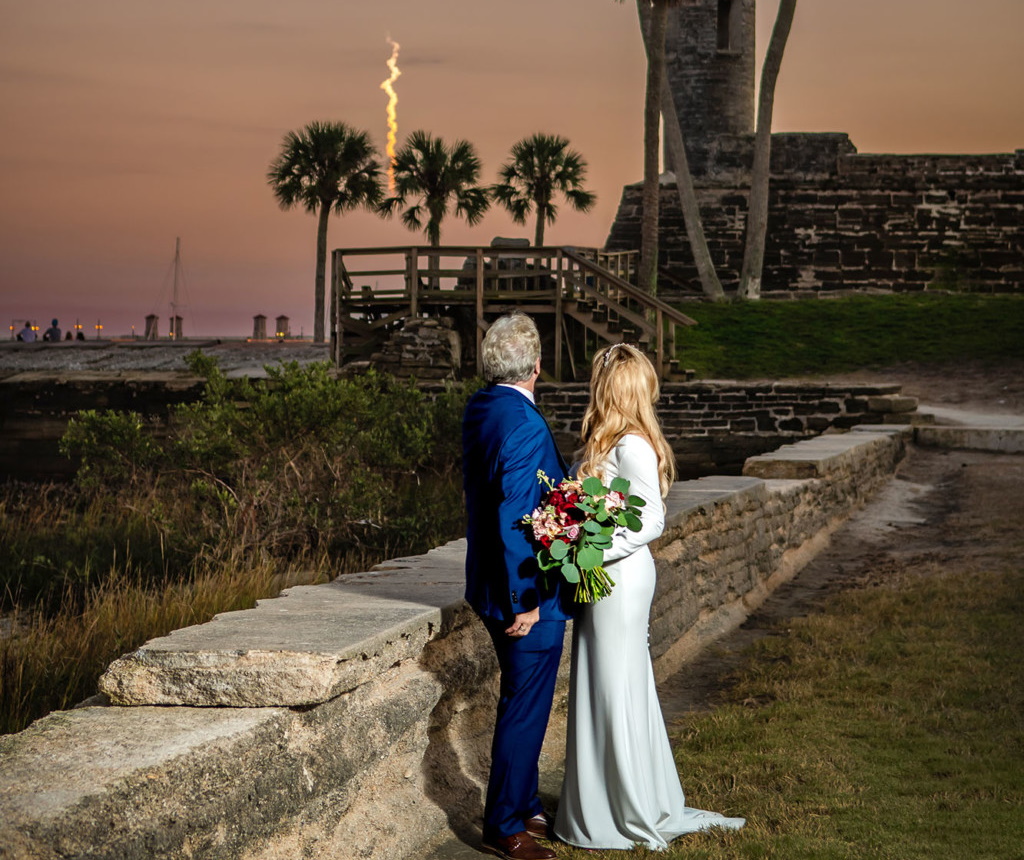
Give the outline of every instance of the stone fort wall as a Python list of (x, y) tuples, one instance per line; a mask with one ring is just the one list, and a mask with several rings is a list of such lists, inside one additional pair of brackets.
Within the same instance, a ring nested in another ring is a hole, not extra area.
[[(858, 154), (846, 134), (775, 134), (773, 141), (768, 229), (762, 289), (765, 294), (788, 292), (804, 295), (849, 290), (896, 290), (951, 289), (996, 292), (1024, 291), (1024, 152), (984, 155), (904, 155)], [(736, 288), (742, 261), (751, 150), (749, 137), (719, 138), (715, 164), (707, 174), (695, 178), (710, 249), (725, 289)], [(662, 279), (663, 296), (700, 289), (674, 183), (664, 183), (661, 192), (660, 261), (668, 276)], [(626, 186), (606, 246), (610, 251), (639, 248), (642, 186)]]

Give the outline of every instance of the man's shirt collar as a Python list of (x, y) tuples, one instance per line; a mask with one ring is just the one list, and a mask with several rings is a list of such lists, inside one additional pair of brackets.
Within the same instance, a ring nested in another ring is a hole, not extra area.
[(518, 392), (527, 398), (531, 403), (536, 404), (534, 393), (520, 386), (504, 383), (498, 383), (496, 387), (503, 387), (512, 389)]

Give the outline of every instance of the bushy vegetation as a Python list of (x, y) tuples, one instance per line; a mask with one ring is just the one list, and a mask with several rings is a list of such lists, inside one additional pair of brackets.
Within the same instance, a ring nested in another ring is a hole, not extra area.
[(188, 356), (191, 369), (207, 378), (203, 399), (175, 409), (168, 428), (152, 427), (134, 413), (88, 411), (72, 420), (61, 446), (80, 466), (72, 486), (8, 485), (0, 498), (0, 514), (6, 525), (0, 540), (1, 599), (14, 635), (0, 637), (0, 729), (12, 732), (52, 708), (66, 706), (92, 693), (96, 678), (110, 660), (150, 638), (275, 593), (284, 581), (314, 581), (365, 567), (391, 555), (416, 553), (463, 533), (459, 462), (461, 410), (472, 384), (451, 387), (429, 397), (414, 384), (373, 372), (339, 380), (328, 364), (269, 366), (266, 381), (228, 379), (211, 359), (198, 352)]
[(969, 294), (900, 294), (879, 296), (861, 296), (823, 300), (685, 304), (679, 307), (700, 323), (677, 334), (677, 350), (681, 366), (694, 369), (701, 378), (771, 378), (887, 367), (906, 362), (929, 364), (953, 364), (970, 360), (997, 362), (1006, 359), (1024, 360), (1024, 297)]

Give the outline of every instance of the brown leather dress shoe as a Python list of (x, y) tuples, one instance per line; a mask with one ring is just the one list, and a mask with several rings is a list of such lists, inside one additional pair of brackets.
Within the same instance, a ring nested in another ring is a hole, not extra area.
[(549, 839), (553, 838), (553, 827), (554, 821), (545, 811), (525, 821), (524, 824), (526, 831), (532, 836), (536, 838)]
[(555, 852), (538, 844), (528, 831), (524, 831), (517, 834), (503, 838), (485, 839), (481, 845), (484, 849), (506, 860), (554, 860), (556, 856)]

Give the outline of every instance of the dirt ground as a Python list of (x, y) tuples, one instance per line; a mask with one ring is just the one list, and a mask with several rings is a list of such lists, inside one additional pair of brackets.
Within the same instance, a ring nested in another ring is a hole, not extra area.
[(1024, 456), (954, 450), (911, 448), (892, 482), (836, 532), (828, 548), (821, 553), (790, 582), (776, 590), (742, 626), (707, 649), (679, 673), (661, 684), (659, 690), (668, 723), (689, 713), (711, 710), (728, 687), (730, 675), (744, 661), (743, 649), (764, 636), (781, 634), (787, 620), (822, 610), (828, 598), (844, 589), (871, 587), (912, 570), (945, 570), (985, 564), (985, 558), (1020, 551), (1024, 534)]
[[(835, 534), (828, 549), (815, 558), (794, 580), (780, 588), (737, 630), (707, 650), (678, 675), (663, 683), (660, 690), (667, 719), (712, 708), (747, 646), (762, 636), (773, 635), (786, 620), (820, 610), (830, 596), (844, 589), (866, 587), (924, 557), (945, 565), (965, 564), (1008, 546), (1019, 545), (1024, 529), (1024, 456), (911, 448), (892, 483)], [(821, 377), (826, 381), (867, 383), (890, 382), (900, 384), (905, 395), (917, 397), (922, 405), (949, 407), (991, 414), (1024, 415), (1024, 362), (1016, 361), (995, 367), (975, 361), (951, 366), (925, 366), (906, 364), (889, 368)]]

